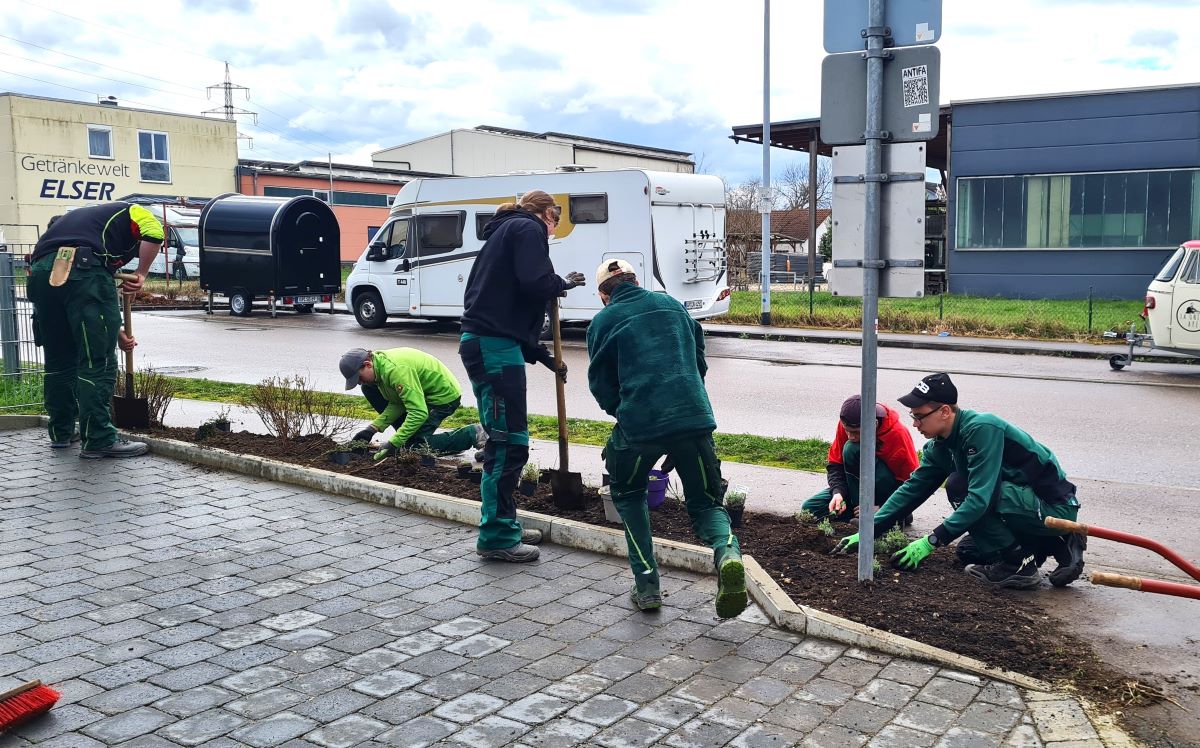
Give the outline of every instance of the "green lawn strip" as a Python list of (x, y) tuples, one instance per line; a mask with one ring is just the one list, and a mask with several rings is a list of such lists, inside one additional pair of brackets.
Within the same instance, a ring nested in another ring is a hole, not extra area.
[[(1088, 330), (1088, 300), (1028, 300), (947, 295), (943, 298), (933, 296), (915, 299), (880, 298), (879, 324), (881, 330), (903, 333), (941, 331), (962, 335), (1070, 340), (1090, 337), (1097, 338), (1103, 330), (1125, 330), (1140, 316), (1142, 301), (1097, 299), (1092, 302), (1091, 334)], [(806, 291), (772, 290), (772, 320), (775, 325), (851, 329), (861, 328), (861, 298), (834, 296), (827, 292), (814, 293), (813, 310), (809, 315), (809, 297)], [(758, 324), (760, 317), (761, 298), (757, 292), (740, 291), (732, 293), (730, 313), (709, 321), (739, 324)]]
[[(762, 437), (753, 435), (716, 433), (715, 438), (719, 458), (727, 461), (817, 472), (824, 470), (829, 444), (823, 440)], [(169, 377), (170, 382), (176, 387), (176, 397), (241, 405), (253, 390), (253, 385), (191, 378)], [(603, 447), (611, 432), (612, 424), (595, 420), (568, 418), (568, 438), (573, 443)], [(528, 418), (531, 437), (546, 440), (556, 440), (558, 436), (558, 423), (555, 417), (531, 414)], [(336, 394), (353, 405), (353, 414), (367, 421), (374, 420), (377, 414), (362, 396)], [(478, 414), (474, 407), (462, 407), (442, 424), (445, 428), (453, 428), (477, 422)]]

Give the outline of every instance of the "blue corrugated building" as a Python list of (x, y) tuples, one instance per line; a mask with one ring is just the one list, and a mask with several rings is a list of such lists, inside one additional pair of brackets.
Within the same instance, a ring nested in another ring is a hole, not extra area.
[[(942, 109), (941, 133), (928, 147), (928, 167), (940, 170), (948, 187), (946, 276), (952, 293), (1028, 298), (1083, 298), (1090, 292), (1101, 298), (1141, 298), (1152, 277), (1181, 242), (1200, 238), (1200, 84), (955, 102)], [(829, 155), (831, 147), (819, 141), (819, 119), (772, 123), (772, 145), (806, 151), (816, 144), (818, 153)], [(762, 124), (734, 127), (734, 140), (761, 142)]]

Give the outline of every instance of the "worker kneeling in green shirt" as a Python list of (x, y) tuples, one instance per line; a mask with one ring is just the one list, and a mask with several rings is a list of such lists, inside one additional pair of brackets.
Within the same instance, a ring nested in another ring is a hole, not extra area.
[(477, 423), (448, 432), (434, 433), (443, 421), (455, 413), (461, 404), (461, 388), (454, 376), (442, 362), (431, 355), (416, 349), (403, 347), (382, 351), (370, 351), (360, 348), (351, 349), (340, 358), (340, 370), (346, 381), (347, 391), (361, 385), (363, 394), (379, 415), (375, 421), (354, 435), (354, 440), (370, 441), (375, 434), (393, 425), (395, 433), (382, 449), (375, 453), (374, 460), (381, 460), (403, 449), (426, 445), (437, 454), (455, 454), (470, 448), (481, 449), (487, 440), (486, 431)]
[[(938, 546), (945, 546), (969, 532), (957, 549), (967, 574), (998, 588), (1031, 589), (1041, 584), (1040, 565), (1053, 555), (1059, 566), (1047, 576), (1053, 586), (1067, 586), (1082, 574), (1086, 538), (1045, 527), (1044, 518), (1050, 516), (1075, 521), (1079, 508), (1075, 486), (1070, 483), (1053, 453), (1020, 429), (993, 415), (958, 408), (958, 391), (946, 373), (925, 376), (910, 393), (900, 398), (921, 434), (930, 439), (921, 451), (920, 465), (893, 494), (874, 517), (876, 535), (926, 501), (944, 483), (954, 511), (927, 537), (918, 538), (893, 556), (894, 565), (913, 570)], [(858, 534), (841, 539), (835, 551), (847, 551), (858, 544)]]

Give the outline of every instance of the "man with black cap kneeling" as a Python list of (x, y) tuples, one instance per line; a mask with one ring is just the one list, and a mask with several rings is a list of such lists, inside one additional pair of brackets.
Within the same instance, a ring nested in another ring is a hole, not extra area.
[[(1047, 576), (1054, 587), (1066, 586), (1082, 575), (1085, 537), (1053, 530), (1043, 524), (1047, 515), (1075, 521), (1080, 507), (1074, 487), (1050, 450), (996, 415), (958, 408), (958, 391), (946, 373), (925, 376), (900, 402), (910, 409), (910, 416), (919, 432), (929, 438), (922, 450), (920, 464), (905, 483), (898, 488), (875, 516), (874, 529), (878, 533), (926, 501), (944, 482), (953, 511), (929, 536), (917, 539), (892, 557), (895, 566), (914, 570), (936, 547), (947, 545), (969, 532), (956, 550), (968, 574), (994, 587), (1029, 589), (1040, 585), (1040, 565), (1052, 555), (1059, 566)], [(858, 544), (858, 534), (841, 539), (835, 551), (848, 551)]]
[[(802, 508), (818, 518), (829, 515), (838, 520), (847, 520), (858, 515), (859, 493), (859, 464), (861, 428), (861, 399), (858, 394), (843, 401), (834, 440), (830, 449), (826, 466), (828, 487), (804, 502)], [(876, 433), (877, 445), (875, 474), (874, 503), (876, 507), (881, 506), (901, 484), (905, 482), (918, 465), (918, 458), (911, 436), (896, 411), (876, 403)], [(911, 518), (907, 518), (906, 524), (911, 524)]]

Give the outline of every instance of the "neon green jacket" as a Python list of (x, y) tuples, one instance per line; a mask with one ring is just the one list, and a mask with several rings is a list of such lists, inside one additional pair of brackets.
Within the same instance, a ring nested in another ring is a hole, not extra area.
[(390, 404), (372, 424), (380, 432), (403, 416), (403, 422), (389, 442), (402, 448), (408, 440), (425, 422), (428, 416), (428, 405), (445, 405), (461, 397), (461, 388), (451, 371), (439, 360), (431, 355), (416, 349), (403, 347), (373, 353), (372, 358), (376, 379), (375, 384)]

